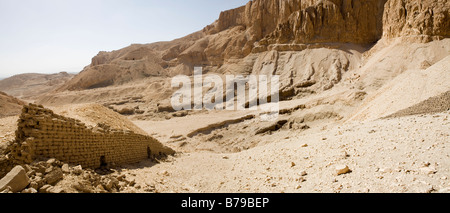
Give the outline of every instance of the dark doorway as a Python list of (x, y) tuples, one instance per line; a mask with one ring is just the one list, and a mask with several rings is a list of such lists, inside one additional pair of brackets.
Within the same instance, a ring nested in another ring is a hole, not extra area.
[(147, 153), (148, 159), (152, 159), (152, 155), (150, 147), (147, 147)]
[(108, 164), (106, 160), (106, 157), (105, 156), (101, 156), (100, 159), (100, 167), (94, 170), (97, 174), (104, 175), (110, 174), (114, 172), (114, 171), (109, 168), (108, 169)]
[(107, 164), (105, 156), (101, 156), (100, 159), (100, 167), (102, 168), (103, 167), (107, 167)]

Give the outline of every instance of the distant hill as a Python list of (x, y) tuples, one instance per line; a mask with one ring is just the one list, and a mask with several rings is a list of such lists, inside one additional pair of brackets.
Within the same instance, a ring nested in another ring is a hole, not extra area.
[(23, 104), (24, 106), (25, 102), (18, 99), (10, 96), (2, 92), (0, 92), (0, 118), (3, 117), (17, 115), (21, 112), (22, 106)]
[(75, 75), (64, 72), (61, 72), (56, 74), (39, 74), (35, 73), (21, 74), (0, 80), (0, 90), (10, 95), (23, 99), (34, 99), (41, 95), (52, 91), (64, 84)]

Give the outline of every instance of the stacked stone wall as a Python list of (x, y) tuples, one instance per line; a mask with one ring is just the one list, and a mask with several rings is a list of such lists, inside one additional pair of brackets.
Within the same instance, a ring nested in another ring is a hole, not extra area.
[(141, 161), (148, 158), (159, 158), (174, 154), (173, 150), (164, 146), (158, 141), (150, 136), (137, 134), (130, 131), (114, 130), (104, 126), (92, 128), (77, 120), (58, 115), (52, 111), (41, 106), (31, 104), (24, 106), (18, 124), (18, 128), (16, 131), (16, 138), (10, 147), (12, 160), (17, 164), (30, 163), (38, 157), (47, 158), (55, 158), (61, 161), (89, 168), (97, 168), (103, 165), (109, 165), (113, 164), (118, 165), (134, 163)]

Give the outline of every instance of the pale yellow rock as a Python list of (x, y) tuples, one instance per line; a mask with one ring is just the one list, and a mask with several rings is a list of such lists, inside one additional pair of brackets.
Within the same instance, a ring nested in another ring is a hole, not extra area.
[(335, 168), (336, 175), (340, 175), (350, 173), (348, 172), (352, 172), (351, 171), (347, 165), (337, 165)]
[(428, 175), (433, 174), (437, 172), (435, 168), (429, 167), (423, 167), (419, 169), (422, 174), (424, 174)]

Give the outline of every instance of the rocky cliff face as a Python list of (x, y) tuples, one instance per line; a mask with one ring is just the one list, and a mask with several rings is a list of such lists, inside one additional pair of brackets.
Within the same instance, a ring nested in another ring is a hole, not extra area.
[[(174, 41), (140, 45), (133, 45), (117, 51), (109, 52), (101, 52), (92, 59), (92, 63), (82, 72), (60, 89), (79, 90), (101, 87), (128, 82), (152, 76), (174, 76), (180, 74), (192, 74), (193, 66), (203, 66), (206, 71), (224, 73), (224, 67), (230, 68), (239, 61), (248, 65), (239, 67), (240, 72), (252, 72), (254, 61), (249, 61), (244, 57), (269, 51), (302, 51), (306, 49), (323, 47), (334, 48), (335, 44), (351, 43), (356, 44), (372, 44), (383, 38), (388, 40), (398, 37), (411, 38), (415, 41), (425, 42), (450, 37), (449, 2), (444, 0), (427, 0), (423, 1), (403, 0), (367, 0), (363, 1), (353, 0), (254, 0), (249, 2), (244, 6), (221, 13), (218, 20), (200, 31)], [(252, 57), (257, 59), (258, 55)]]
[(389, 0), (385, 5), (385, 10), (383, 20), (383, 37), (389, 39), (400, 37), (410, 41), (428, 42), (434, 40), (438, 40), (450, 37), (450, 2), (446, 0), (423, 0), (419, 1), (411, 0)]
[(339, 1), (320, 1), (316, 4), (307, 7), (292, 13), (286, 21), (278, 25), (274, 31), (263, 39), (260, 43), (261, 45), (291, 43), (332, 43), (336, 42), (349, 43), (374, 43), (381, 37), (382, 33), (381, 17), (382, 17), (384, 1), (362, 1), (343, 0)]
[[(220, 48), (212, 52), (221, 52), (223, 60), (248, 55), (251, 51), (256, 52), (267, 51), (267, 45), (288, 44), (323, 43), (345, 42), (346, 43), (373, 43), (380, 39), (382, 34), (382, 19), (385, 0), (358, 1), (346, 0), (302, 1), (298, 0), (284, 1), (251, 1), (245, 6), (232, 10), (222, 12), (218, 20), (213, 24), (205, 28), (204, 32), (210, 36), (219, 32), (230, 31), (234, 32), (228, 41), (232, 45), (219, 46), (212, 43), (207, 50)], [(257, 45), (255, 49), (255, 41)]]

